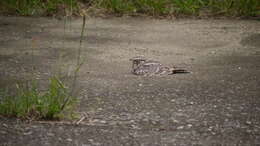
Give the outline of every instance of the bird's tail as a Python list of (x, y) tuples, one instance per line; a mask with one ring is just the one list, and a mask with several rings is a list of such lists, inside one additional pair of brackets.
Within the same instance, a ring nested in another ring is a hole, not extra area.
[(172, 68), (171, 71), (172, 71), (171, 74), (175, 74), (184, 73), (190, 73), (188, 70), (176, 68)]
[(182, 69), (175, 69), (177, 70), (173, 70), (172, 73), (172, 74), (183, 73), (191, 73), (189, 71)]

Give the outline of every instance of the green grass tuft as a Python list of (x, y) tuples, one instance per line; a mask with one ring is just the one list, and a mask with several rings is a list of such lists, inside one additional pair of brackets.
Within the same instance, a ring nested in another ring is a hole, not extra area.
[(226, 15), (237, 16), (256, 16), (259, 11), (260, 2), (257, 0), (222, 0), (218, 1), (212, 0), (208, 0), (208, 1), (206, 6), (214, 13), (218, 13)]
[(67, 9), (72, 11), (73, 12), (78, 9), (77, 6), (77, 0), (2, 0), (4, 1), (0, 1), (1, 11), (4, 12), (22, 15), (24, 16), (41, 15), (49, 15), (57, 13), (60, 11), (64, 11), (64, 9)]
[(205, 6), (205, 2), (201, 0), (184, 0), (186, 1), (178, 0), (171, 0), (171, 1), (173, 4), (175, 12), (179, 14), (179, 13), (186, 14), (198, 14), (199, 10)]
[(69, 94), (68, 90), (60, 80), (54, 77), (50, 79), (50, 83), (47, 91), (42, 92), (37, 89), (35, 83), (32, 83), (25, 86), (25, 85), (22, 86), (17, 84), (16, 89), (17, 90), (15, 95), (9, 95), (7, 91), (2, 91), (0, 95), (0, 114), (4, 116), (9, 116), (16, 117), (24, 119), (46, 119), (50, 120), (57, 119), (64, 117), (64, 111), (68, 112), (72, 112), (73, 109), (77, 102), (77, 99), (73, 97)]
[(25, 0), (2, 0), (0, 3), (0, 12), (7, 12), (16, 14), (21, 15), (54, 15), (58, 14), (61, 15), (69, 15), (66, 13), (75, 14), (79, 14), (80, 10), (80, 3), (85, 3), (88, 8), (98, 9), (102, 8), (103, 9), (114, 13), (125, 14), (133, 14), (138, 13), (156, 16), (161, 15), (190, 15), (197, 16), (204, 13), (204, 15), (213, 16), (217, 15), (226, 16), (254, 16), (259, 15), (260, 7), (260, 0), (89, 0), (91, 1), (85, 0)]
[(98, 0), (95, 2), (95, 6), (101, 8), (111, 11), (115, 13), (142, 13), (152, 15), (177, 15), (181, 14), (188, 15), (198, 15), (202, 13), (209, 13), (205, 15), (211, 15), (216, 16), (214, 15), (237, 16), (255, 16), (259, 14), (260, 2), (259, 0)]

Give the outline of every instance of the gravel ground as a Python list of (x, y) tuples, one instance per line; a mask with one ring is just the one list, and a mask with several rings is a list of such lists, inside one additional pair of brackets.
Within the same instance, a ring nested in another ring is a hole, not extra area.
[[(260, 140), (260, 21), (250, 20), (194, 20), (190, 19), (174, 20), (165, 20), (125, 17), (108, 19), (94, 18), (87, 19), (87, 26), (82, 48), (81, 56), (84, 61), (78, 80), (77, 89), (80, 100), (79, 112), (88, 115), (78, 126), (68, 121), (51, 122), (43, 121), (36, 121), (28, 123), (13, 119), (0, 118), (0, 146), (19, 145), (33, 146), (38, 145), (47, 146), (51, 145), (56, 146), (70, 145), (81, 146), (199, 146), (260, 146)], [(81, 19), (76, 19), (65, 21), (60, 21), (48, 18), (8, 17), (0, 17), (0, 88), (10, 86), (16, 81), (29, 79), (33, 76), (44, 84), (59, 65), (67, 76), (71, 75), (76, 62), (77, 50), (79, 46), (81, 27)], [(157, 60), (169, 66), (177, 66), (187, 68), (192, 73), (166, 76), (157, 76), (147, 77), (135, 76), (130, 73), (131, 65), (130, 58), (139, 55), (143, 55), (150, 59)], [(61, 55), (61, 63), (56, 62)], [(36, 67), (32, 74), (32, 66)]]

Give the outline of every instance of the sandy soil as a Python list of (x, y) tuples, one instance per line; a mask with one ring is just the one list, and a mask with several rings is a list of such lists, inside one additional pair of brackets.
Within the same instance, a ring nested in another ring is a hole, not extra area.
[[(87, 23), (86, 34), (84, 38), (81, 55), (84, 64), (81, 69), (77, 88), (80, 100), (79, 112), (85, 113), (89, 116), (79, 125), (52, 122), (48, 123), (34, 122), (30, 124), (0, 117), (0, 145), (6, 146), (17, 145), (26, 145), (31, 146), (40, 145), (69, 146), (73, 145), (80, 146), (172, 146), (255, 146), (260, 145), (260, 39), (260, 21), (246, 20), (166, 20), (123, 17), (106, 19), (96, 18), (88, 18)], [(74, 19), (66, 22), (45, 18), (0, 17), (0, 88), (10, 86), (16, 81), (31, 79), (32, 76), (44, 84), (48, 78), (57, 70), (57, 66), (61, 67), (65, 75), (70, 76), (75, 65), (82, 23), (80, 19)], [(158, 60), (169, 66), (180, 66), (189, 70), (193, 73), (158, 77), (145, 77), (135, 76), (130, 73), (131, 67), (130, 58), (139, 55), (143, 55), (150, 59)], [(61, 55), (61, 63), (56, 62)]]

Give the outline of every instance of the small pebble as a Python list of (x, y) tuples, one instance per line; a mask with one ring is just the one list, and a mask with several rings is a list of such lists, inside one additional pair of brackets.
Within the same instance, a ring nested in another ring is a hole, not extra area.
[(5, 131), (1, 131), (1, 134), (7, 134), (7, 132)]
[(184, 126), (178, 126), (177, 129), (179, 130), (184, 129)]
[(47, 133), (47, 136), (49, 136), (53, 137), (54, 135), (54, 133)]
[(100, 123), (104, 124), (108, 123), (104, 120), (100, 120)]
[(253, 123), (250, 121), (246, 121), (246, 124), (251, 125)]
[(8, 128), (8, 125), (6, 124), (2, 124), (4, 128), (5, 127)]
[(32, 131), (27, 132), (23, 133), (23, 135), (31, 135), (32, 133)]

